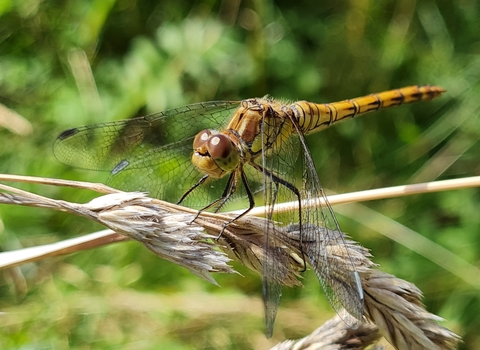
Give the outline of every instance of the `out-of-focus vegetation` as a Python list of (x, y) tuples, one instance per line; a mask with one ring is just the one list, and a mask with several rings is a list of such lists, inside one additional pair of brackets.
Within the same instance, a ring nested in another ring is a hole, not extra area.
[[(480, 37), (478, 27), (480, 3), (474, 0), (381, 1), (190, 1), (104, 0), (78, 1), (0, 0), (0, 103), (24, 117), (32, 126), (31, 132), (14, 130), (19, 121), (11, 115), (0, 123), (0, 172), (104, 182), (107, 175), (71, 169), (55, 161), (50, 148), (59, 131), (75, 126), (127, 118), (205, 100), (232, 99), (269, 95), (280, 98), (330, 102), (412, 84), (438, 84), (448, 91), (438, 100), (386, 110), (340, 124), (308, 139), (323, 186), (332, 191), (343, 192), (474, 175), (479, 175), (480, 129)], [(113, 245), (59, 259), (51, 259), (0, 273), (0, 348), (63, 349), (117, 348), (128, 349), (242, 349), (265, 348), (286, 337), (303, 337), (333, 314), (312, 272), (305, 273), (305, 289), (285, 290), (272, 341), (264, 339), (260, 277), (236, 265), (243, 275), (216, 276), (222, 288), (207, 284), (181, 268), (161, 260), (136, 242)], [(477, 267), (480, 261), (480, 198), (477, 188), (364, 203), (374, 211), (370, 228), (361, 223), (363, 210), (350, 210), (351, 215), (338, 217), (342, 228), (370, 250), (384, 270), (412, 282), (424, 292), (428, 310), (445, 318), (444, 325), (463, 337), (465, 349), (480, 348), (480, 296), (478, 275), (460, 277), (381, 234), (396, 231), (394, 224), (375, 225), (385, 215)], [(46, 210), (1, 206), (0, 244), (3, 251), (33, 246), (91, 232), (99, 228), (85, 220)], [(60, 199), (87, 201), (91, 194), (71, 190), (31, 187), (26, 188)]]

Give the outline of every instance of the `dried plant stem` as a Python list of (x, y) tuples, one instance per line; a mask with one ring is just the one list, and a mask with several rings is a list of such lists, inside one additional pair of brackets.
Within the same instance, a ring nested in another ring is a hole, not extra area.
[(108, 194), (111, 193), (119, 193), (124, 192), (108, 186), (101, 183), (94, 183), (78, 181), (67, 180), (51, 178), (47, 178), (30, 176), (18, 175), (0, 174), (0, 181), (5, 181), (25, 183), (32, 183), (57, 186), (68, 187), (91, 190), (100, 193)]
[[(382, 199), (393, 198), (410, 195), (453, 190), (465, 188), (480, 187), (480, 176), (457, 179), (438, 181), (416, 184), (376, 189), (328, 196), (328, 200), (329, 204), (334, 205)], [(288, 202), (275, 205), (275, 212), (283, 212), (298, 207), (298, 202)], [(248, 214), (257, 216), (265, 213), (265, 207), (256, 207)], [(301, 203), (303, 208), (313, 205), (319, 201), (305, 202)], [(233, 214), (238, 214), (242, 211), (234, 211)]]
[(15, 251), (1, 252), (0, 269), (9, 268), (27, 263), (36, 261), (51, 257), (64, 255), (74, 253), (83, 250), (88, 250), (105, 245), (113, 243), (127, 240), (128, 238), (113, 231), (109, 230), (103, 230), (98, 232), (62, 241), (49, 244), (22, 249)]

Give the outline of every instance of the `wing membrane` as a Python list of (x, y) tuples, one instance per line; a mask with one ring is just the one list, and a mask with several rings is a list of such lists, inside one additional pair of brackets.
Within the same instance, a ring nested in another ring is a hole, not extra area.
[(194, 137), (196, 133), (206, 128), (222, 128), (231, 115), (232, 110), (238, 106), (239, 102), (235, 101), (215, 101), (195, 104), (142, 117), (107, 123), (101, 123), (68, 130), (62, 133), (57, 139), (54, 145), (54, 153), (58, 160), (66, 164), (85, 169), (110, 171), (123, 160), (127, 160), (131, 164), (136, 162), (137, 166), (141, 166), (139, 160), (146, 156), (151, 157), (152, 150), (157, 153), (161, 152), (162, 148), (178, 141)]
[[(267, 209), (265, 215), (267, 219), (265, 229), (265, 258), (263, 264), (263, 292), (266, 332), (268, 337), (272, 335), (274, 323), (281, 296), (282, 287), (286, 277), (286, 268), (289, 263), (289, 257), (290, 251), (286, 249), (283, 242), (276, 234), (282, 230), (276, 226), (280, 223), (290, 223), (299, 221), (299, 210), (293, 210), (282, 213), (274, 213), (274, 207), (276, 203), (298, 201), (300, 195), (296, 189), (295, 184), (296, 176), (295, 172), (300, 146), (298, 136), (289, 132), (289, 127), (285, 127), (285, 116), (280, 113), (276, 113), (263, 121), (262, 132), (264, 140), (262, 145), (271, 145), (271, 149), (264, 149), (262, 153), (262, 164), (264, 176), (264, 204)], [(284, 142), (274, 142), (278, 139)], [(269, 140), (274, 140), (270, 144)]]
[[(282, 229), (275, 227), (279, 223), (287, 224), (295, 222), (299, 223), (298, 236), (302, 252), (314, 270), (322, 286), (329, 301), (338, 313), (344, 308), (357, 319), (361, 319), (363, 312), (363, 294), (355, 268), (336, 220), (322, 188), (304, 137), (296, 126), (296, 121), (292, 119), (292, 127), (298, 132), (293, 132), (284, 121), (287, 115), (278, 112), (272, 120), (264, 121), (263, 132), (265, 140), (279, 138), (281, 142), (263, 143), (271, 145), (271, 149), (264, 150), (262, 159), (263, 163), (265, 187), (264, 199), (267, 210), (266, 214), (267, 220), (265, 230), (266, 253), (263, 268), (263, 291), (267, 336), (271, 335), (281, 295), (281, 289), (285, 277), (277, 263), (287, 264), (289, 252), (283, 247), (281, 237), (276, 236)], [(275, 203), (300, 200), (313, 202), (312, 206), (306, 206), (300, 210), (290, 210), (284, 213), (275, 213), (273, 210)], [(301, 176), (303, 182), (297, 187), (295, 179)], [(295, 174), (296, 169), (301, 169), (302, 174)], [(326, 204), (321, 203), (323, 198)]]
[(304, 173), (303, 178), (302, 199), (313, 204), (303, 209), (302, 225), (300, 231), (303, 250), (316, 274), (328, 300), (340, 316), (343, 308), (358, 320), (362, 320), (363, 312), (363, 293), (359, 277), (334, 214), (319, 180), (313, 161), (302, 134), (299, 136), (302, 143), (301, 150), (303, 154), (304, 164), (303, 169)]
[[(236, 101), (216, 101), (194, 104), (139, 118), (98, 124), (67, 130), (58, 137), (54, 145), (54, 155), (62, 162), (76, 167), (94, 170), (110, 171), (109, 184), (114, 187), (129, 191), (133, 190), (149, 192), (151, 196), (174, 202), (178, 201), (182, 195), (198, 181), (202, 175), (191, 162), (193, 137), (203, 129), (218, 129), (223, 127), (230, 118), (233, 110), (240, 104)], [(220, 179), (194, 191), (185, 204), (196, 207), (208, 204), (211, 198), (218, 198), (225, 180)]]

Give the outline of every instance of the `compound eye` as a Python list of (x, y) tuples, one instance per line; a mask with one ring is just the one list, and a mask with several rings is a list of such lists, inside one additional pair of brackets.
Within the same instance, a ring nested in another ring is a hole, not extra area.
[(193, 148), (196, 149), (197, 149), (203, 146), (209, 139), (212, 134), (211, 130), (205, 129), (204, 130), (200, 131), (195, 137), (193, 144)]
[(207, 145), (208, 151), (211, 157), (215, 160), (220, 160), (228, 158), (232, 152), (232, 142), (227, 136), (222, 134), (218, 134), (210, 138)]

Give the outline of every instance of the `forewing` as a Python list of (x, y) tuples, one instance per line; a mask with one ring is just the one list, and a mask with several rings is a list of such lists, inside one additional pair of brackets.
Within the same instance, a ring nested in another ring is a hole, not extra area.
[[(98, 124), (67, 130), (58, 137), (54, 145), (54, 155), (62, 162), (76, 167), (88, 169), (110, 171), (111, 175), (109, 181), (112, 186), (125, 190), (136, 190), (147, 191), (153, 196), (167, 200), (178, 201), (183, 193), (196, 183), (202, 175), (196, 170), (191, 161), (193, 139), (198, 132), (204, 129), (222, 129), (238, 105), (239, 101), (215, 101), (195, 104), (142, 117), (107, 123)], [(205, 196), (202, 189), (190, 198)], [(220, 186), (223, 181), (219, 181), (216, 185)], [(214, 190), (211, 196), (215, 196)]]

